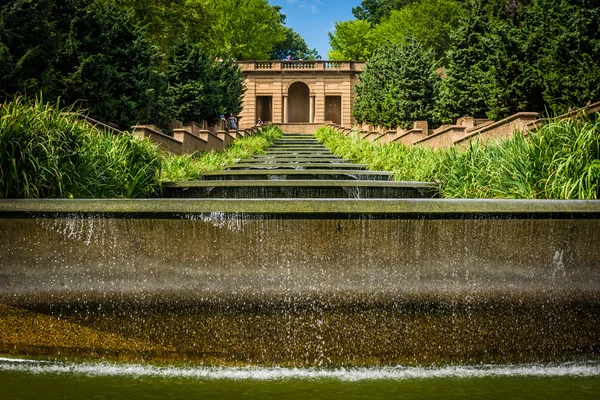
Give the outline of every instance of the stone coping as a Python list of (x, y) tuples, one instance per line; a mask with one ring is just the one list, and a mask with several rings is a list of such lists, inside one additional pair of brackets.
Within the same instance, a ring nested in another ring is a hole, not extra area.
[(525, 217), (532, 216), (538, 218), (559, 217), (600, 219), (600, 201), (596, 200), (481, 200), (459, 199), (138, 199), (61, 199), (23, 200), (1, 199), (0, 204), (0, 216), (19, 214), (159, 214), (229, 213), (258, 214), (384, 214), (434, 216), (438, 215), (479, 216), (496, 216)]
[(451, 125), (439, 131), (426, 136), (414, 142), (413, 144), (416, 144), (430, 140), (436, 137), (447, 133), (456, 130), (463, 129), (464, 131), (465, 127), (463, 126), (455, 125)]
[(539, 114), (534, 112), (521, 112), (512, 115), (506, 118), (484, 126), (484, 127), (478, 130), (475, 130), (466, 135), (461, 138), (454, 141), (454, 144), (460, 143), (468, 140), (475, 136), (479, 135), (488, 131), (499, 127), (515, 120), (520, 119), (529, 119), (533, 120), (537, 118)]
[(434, 182), (400, 181), (337, 180), (230, 180), (220, 181), (216, 180), (210, 181), (202, 180), (204, 181), (185, 181), (163, 182), (163, 187), (168, 188), (218, 187), (383, 187), (406, 188), (416, 188), (435, 189), (440, 188), (438, 184)]
[(241, 175), (308, 175), (306, 174), (315, 175), (324, 174), (329, 175), (333, 174), (344, 175), (368, 175), (387, 176), (391, 177), (395, 174), (393, 172), (385, 171), (357, 170), (347, 170), (323, 169), (301, 170), (292, 169), (290, 170), (283, 170), (279, 169), (269, 170), (264, 169), (260, 170), (256, 169), (250, 170), (224, 170), (205, 172), (201, 173), (202, 176)]
[(223, 167), (227, 169), (242, 169), (246, 168), (250, 169), (261, 168), (315, 168), (338, 169), (354, 168), (359, 169), (365, 169), (369, 165), (365, 164), (337, 163), (329, 162), (331, 163), (300, 163), (294, 160), (294, 162), (250, 163), (231, 164)]
[(293, 154), (262, 154), (254, 156), (254, 158), (250, 159), (244, 159), (247, 160), (267, 160), (290, 159), (304, 159), (325, 160), (342, 160), (341, 158), (331, 154), (320, 154), (316, 155), (306, 154), (297, 154), (291, 153)]
[(272, 156), (281, 155), (325, 155), (334, 156), (336, 155), (329, 150), (326, 149), (322, 150), (277, 150), (273, 151), (269, 150), (265, 151), (262, 155)]
[(140, 125), (135, 125), (131, 127), (132, 132), (137, 131), (135, 130), (142, 131), (147, 131), (153, 134), (157, 135), (166, 140), (171, 141), (178, 144), (182, 144), (183, 142), (174, 138), (174, 137), (167, 135), (164, 133), (160, 131), (153, 129), (148, 126)]
[(392, 141), (399, 141), (399, 139), (401, 139), (412, 134), (421, 134), (423, 133), (423, 129), (417, 129), (413, 128), (403, 133), (399, 133)]
[(215, 215), (215, 213), (238, 214), (286, 214), (311, 216), (332, 217), (336, 215), (354, 215), (365, 216), (383, 214), (422, 218), (433, 217), (509, 218), (577, 218), (600, 219), (600, 201), (594, 200), (585, 201), (569, 200), (490, 200), (454, 199), (136, 199), (59, 199), (25, 200), (4, 199), (0, 201), (0, 216), (7, 217), (40, 215), (54, 218), (58, 216), (46, 214), (66, 214), (65, 217), (77, 217), (77, 214), (92, 214), (99, 216), (103, 214), (122, 215), (129, 217), (166, 214), (185, 219), (186, 214), (204, 214)]

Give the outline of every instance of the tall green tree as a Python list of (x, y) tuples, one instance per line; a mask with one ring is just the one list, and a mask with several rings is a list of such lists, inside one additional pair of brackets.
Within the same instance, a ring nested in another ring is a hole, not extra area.
[(385, 19), (389, 17), (394, 10), (399, 10), (417, 0), (363, 0), (360, 6), (352, 7), (352, 12), (355, 18), (359, 20), (364, 20), (373, 25), (377, 25)]
[(277, 44), (270, 54), (270, 59), (275, 60), (283, 60), (289, 58), (293, 60), (316, 60), (321, 58), (316, 49), (310, 49), (303, 38), (291, 28), (287, 27), (285, 29), (285, 40)]
[(587, 102), (600, 100), (600, 87), (597, 82), (600, 75), (600, 2), (585, 0), (532, 0), (530, 6), (524, 9), (522, 20), (522, 28), (525, 38), (524, 53), (528, 55), (529, 74), (536, 76), (541, 85), (539, 95), (550, 110), (559, 113), (581, 106)]
[(523, 111), (542, 110), (541, 98), (536, 95), (538, 83), (536, 76), (531, 74), (527, 64), (527, 54), (523, 51), (522, 40), (522, 34), (519, 28), (509, 19), (494, 21), (486, 38), (488, 52), (485, 60), (479, 62), (487, 66), (486, 79), (481, 82), (481, 91), (485, 97), (486, 115), (489, 119), (498, 120), (504, 118), (512, 114)]
[(81, 4), (74, 12), (64, 47), (54, 64), (54, 69), (59, 86), (61, 99), (69, 105), (80, 101), (94, 117), (107, 121), (115, 122), (125, 128), (136, 123), (147, 121), (150, 117), (154, 93), (152, 67), (155, 63), (155, 49), (145, 35), (145, 30), (135, 22), (132, 13), (114, 4), (90, 0)]
[(68, 28), (68, 18), (66, 22), (64, 16), (73, 14), (69, 3), (61, 7), (53, 0), (16, 0), (4, 3), (0, 11), (0, 54), (3, 72), (0, 76), (0, 101), (7, 98), (11, 98), (15, 92), (27, 93), (32, 95), (42, 90), (51, 95), (55, 90), (55, 77), (52, 65), (58, 54), (62, 49)]
[(452, 48), (447, 52), (445, 78), (441, 81), (440, 96), (436, 113), (438, 119), (445, 123), (451, 122), (462, 116), (485, 117), (487, 109), (485, 87), (489, 78), (489, 65), (487, 60), (490, 50), (489, 42), (487, 36), (491, 28), (489, 16), (479, 2), (473, 2), (466, 17), (462, 19), (458, 27), (452, 34)]
[(211, 22), (210, 26), (194, 27), (194, 29), (206, 29), (210, 32), (203, 47), (209, 53), (223, 57), (227, 56), (237, 60), (246, 60), (250, 59), (261, 60), (269, 59), (271, 51), (281, 42), (285, 40), (285, 32), (279, 8), (269, 5), (267, 0), (204, 0), (202, 4)]
[(211, 123), (217, 122), (221, 114), (231, 113), (238, 114), (241, 110), (241, 99), (244, 92), (242, 76), (239, 66), (230, 59), (218, 61), (204, 52), (199, 44), (191, 44), (187, 42), (182, 42), (172, 52), (168, 62), (168, 67), (165, 74), (166, 78), (166, 88), (162, 103), (167, 114), (172, 120), (176, 119), (184, 122), (206, 120)]
[(450, 34), (458, 25), (459, 18), (464, 13), (464, 8), (461, 2), (453, 0), (421, 0), (408, 5), (398, 10), (394, 10), (387, 19), (383, 20), (375, 29), (374, 35), (379, 43), (384, 43), (389, 41), (401, 44), (410, 33), (426, 48), (431, 48), (438, 58), (442, 59), (451, 45)]
[(355, 88), (357, 96), (353, 110), (353, 115), (357, 121), (387, 127), (408, 127), (416, 120), (432, 120), (434, 106), (439, 84), (439, 76), (436, 71), (436, 63), (434, 54), (430, 51), (423, 48), (412, 35), (408, 35), (403, 45), (392, 45), (379, 47), (367, 63), (365, 69), (359, 78), (360, 82)]
[(150, 40), (164, 51), (168, 51), (169, 47), (175, 45), (184, 36), (197, 43), (207, 41), (209, 30), (201, 27), (210, 26), (210, 21), (204, 8), (204, 4), (199, 0), (102, 0), (106, 2), (114, 2), (123, 7), (133, 10), (136, 21), (145, 26)]
[(329, 53), (330, 60), (355, 60), (364, 61), (368, 59), (373, 51), (374, 47), (374, 41), (371, 24), (363, 20), (352, 20), (343, 22), (336, 22), (334, 32), (329, 32), (330, 44), (332, 49)]

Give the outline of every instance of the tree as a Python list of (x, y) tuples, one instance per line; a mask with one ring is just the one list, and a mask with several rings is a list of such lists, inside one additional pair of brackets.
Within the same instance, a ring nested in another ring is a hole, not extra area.
[(231, 113), (238, 114), (241, 110), (241, 99), (244, 92), (241, 70), (237, 64), (230, 59), (216, 61), (210, 56), (204, 52), (199, 44), (192, 44), (184, 41), (174, 49), (168, 61), (168, 67), (166, 73), (166, 88), (162, 103), (167, 114), (171, 120), (177, 119), (185, 122), (206, 120), (210, 123), (218, 122), (220, 114)]
[(368, 59), (372, 53), (374, 44), (372, 34), (372, 29), (369, 22), (361, 20), (350, 20), (352, 21), (338, 22), (335, 23), (335, 29), (334, 33), (328, 33), (330, 40), (330, 45), (332, 49), (329, 54), (330, 60), (355, 60), (364, 61)]
[(590, 101), (600, 100), (600, 87), (597, 82), (600, 75), (600, 3), (586, 0), (533, 0), (530, 6), (525, 9), (523, 15), (522, 28), (525, 37), (524, 53), (528, 55), (529, 74), (537, 78), (541, 85), (539, 94), (548, 108), (556, 113), (562, 113), (571, 108), (579, 107)]
[(288, 57), (294, 60), (315, 60), (321, 58), (316, 49), (309, 49), (304, 39), (297, 33), (293, 29), (286, 27), (285, 30), (286, 35), (284, 41), (278, 43), (272, 51), (270, 55), (270, 60), (283, 60), (288, 58)]
[(133, 10), (136, 21), (146, 27), (150, 40), (164, 51), (168, 51), (170, 46), (176, 45), (183, 35), (193, 42), (197, 43), (206, 41), (208, 36), (208, 30), (196, 28), (208, 26), (210, 22), (201, 0), (102, 0), (106, 2), (114, 2), (123, 7)]
[[(69, 24), (61, 23), (62, 14), (53, 0), (42, 0), (38, 1), (24, 0), (15, 0), (4, 5), (0, 11), (0, 55), (5, 73), (0, 74), (0, 101), (7, 98), (11, 98), (15, 92), (31, 94), (44, 90), (50, 94), (54, 92), (55, 78), (52, 69), (52, 64), (64, 44), (64, 37)], [(67, 15), (71, 14), (71, 10), (65, 10)]]
[(277, 7), (270, 6), (266, 0), (205, 0), (203, 6), (211, 22), (210, 26), (204, 26), (199, 29), (208, 29), (210, 33), (203, 47), (209, 53), (222, 57), (230, 57), (237, 60), (245, 60), (249, 59), (262, 60), (269, 59), (270, 54), (277, 44), (285, 40), (285, 30), (281, 22), (281, 15)]
[(380, 25), (376, 27), (374, 35), (379, 43), (384, 43), (390, 41), (396, 43), (402, 43), (410, 32), (425, 48), (431, 48), (438, 58), (442, 59), (450, 46), (450, 34), (458, 25), (459, 18), (464, 9), (460, 2), (453, 0), (420, 0), (398, 10), (394, 10), (388, 18), (382, 21)]
[(399, 10), (417, 0), (363, 0), (360, 6), (354, 7), (351, 9), (353, 14), (357, 20), (363, 20), (368, 22), (373, 26), (378, 25), (383, 20), (390, 16), (393, 10)]
[(217, 118), (222, 114), (226, 114), (231, 113), (238, 116), (242, 109), (242, 99), (246, 89), (244, 85), (244, 80), (242, 72), (238, 64), (230, 58), (226, 58), (216, 63), (216, 73), (218, 77), (218, 82), (217, 93), (219, 101), (218, 110), (218, 114), (209, 114), (206, 119), (212, 122), (216, 122)]
[(89, 0), (81, 2), (81, 6), (75, 9), (70, 22), (70, 28), (62, 51), (53, 64), (60, 96), (63, 102), (70, 104), (82, 101), (84, 106), (89, 109), (90, 114), (101, 120), (115, 122), (124, 127), (147, 120), (150, 116), (153, 102), (153, 72), (152, 68), (155, 63), (155, 49), (145, 35), (145, 30), (133, 21), (133, 13), (114, 4)]
[(355, 88), (357, 96), (353, 110), (353, 115), (357, 121), (387, 127), (408, 127), (416, 120), (431, 120), (439, 83), (439, 76), (436, 71), (435, 57), (432, 52), (424, 49), (412, 35), (408, 35), (404, 43), (398, 46), (394, 44), (379, 47), (368, 62), (363, 73), (359, 76), (360, 82)]
[(497, 20), (492, 23), (490, 32), (486, 38), (488, 53), (485, 61), (488, 67), (487, 77), (483, 83), (481, 92), (485, 93), (486, 116), (491, 119), (498, 120), (521, 111), (541, 110), (540, 97), (534, 94), (538, 92), (535, 88), (539, 83), (528, 73), (527, 56), (522, 49), (522, 35), (520, 29), (513, 24), (512, 19), (506, 20)]
[(485, 87), (488, 78), (489, 66), (487, 62), (488, 55), (490, 51), (489, 42), (486, 37), (490, 29), (489, 16), (479, 3), (474, 2), (466, 17), (462, 19), (458, 27), (452, 34), (452, 48), (448, 51), (446, 60), (446, 77), (441, 81), (440, 96), (436, 114), (438, 119), (446, 124), (462, 116), (484, 117), (487, 109)]

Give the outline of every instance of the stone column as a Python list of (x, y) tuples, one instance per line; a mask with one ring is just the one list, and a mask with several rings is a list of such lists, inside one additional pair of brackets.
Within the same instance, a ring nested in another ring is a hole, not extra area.
[(309, 115), (309, 123), (313, 123), (314, 121), (314, 116), (315, 102), (315, 98), (314, 96), (310, 96)]
[(283, 96), (283, 123), (288, 123), (288, 96)]

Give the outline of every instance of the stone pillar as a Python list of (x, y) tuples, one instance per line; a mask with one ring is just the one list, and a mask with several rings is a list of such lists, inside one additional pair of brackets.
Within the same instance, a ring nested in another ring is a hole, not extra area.
[(283, 123), (288, 123), (288, 96), (283, 96)]
[(314, 121), (314, 114), (315, 102), (315, 98), (314, 96), (310, 96), (309, 115), (309, 123), (313, 123)]

